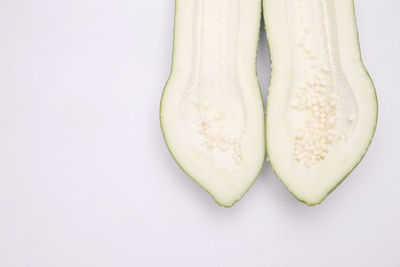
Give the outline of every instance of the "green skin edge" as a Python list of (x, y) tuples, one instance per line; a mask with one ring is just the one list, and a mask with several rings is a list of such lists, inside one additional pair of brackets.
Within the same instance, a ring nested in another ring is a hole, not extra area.
[[(175, 42), (173, 45), (172, 61), (171, 66), (171, 70), (170, 74), (163, 91), (160, 102), (160, 111), (159, 115), (160, 121), (160, 125), (163, 137), (167, 147), (171, 155), (175, 161), (185, 174), (190, 178), (209, 194), (220, 207), (229, 208), (242, 199), (244, 195), (248, 192), (257, 179), (261, 172), (263, 164), (260, 169), (256, 176), (251, 183), (246, 191), (236, 200), (230, 205), (225, 205), (217, 201), (217, 199), (202, 185), (187, 171), (183, 168), (179, 162), (175, 157), (170, 147), (169, 146), (165, 136), (164, 129), (162, 121), (163, 101), (164, 93), (169, 81), (173, 74), (174, 59), (175, 47)], [(178, 8), (178, 3), (177, 5), (178, 0), (175, 0), (175, 10), (174, 21), (176, 21), (176, 16)], [(173, 36), (175, 41), (176, 31), (176, 25), (174, 25)], [(261, 92), (260, 85), (258, 84), (260, 96), (261, 101), (263, 101)], [(258, 51), (259, 36), (258, 34), (257, 45), (257, 49)], [(261, 6), (259, 18), (261, 18), (262, 8)], [(265, 162), (266, 155), (264, 153), (264, 158), (262, 162)], [(264, 136), (265, 134), (266, 127), (264, 127)], [(256, 76), (257, 74), (257, 67), (256, 70)], [(258, 27), (258, 31), (260, 30)], [(261, 5), (262, 7), (262, 2)]]
[[(375, 134), (378, 120), (378, 113), (379, 111), (378, 100), (375, 86), (371, 77), (364, 65), (362, 60), (361, 49), (358, 30), (357, 31), (357, 40), (359, 48), (359, 52), (361, 60), (361, 63), (372, 84), (374, 88), (375, 96), (377, 107), (376, 120), (372, 135), (369, 143), (366, 150), (361, 156), (359, 161), (355, 165), (337, 184), (318, 202), (309, 202), (297, 196), (290, 190), (288, 185), (282, 180), (276, 171), (271, 161), (270, 163), (273, 171), (280, 180), (285, 186), (290, 193), (298, 200), (302, 202), (311, 207), (321, 204), (325, 200), (327, 196), (335, 190), (349, 175), (358, 165), (364, 157), (372, 141)], [(355, 7), (354, 0), (353, 1), (353, 10), (354, 18), (356, 18)], [(266, 146), (266, 150), (269, 159), (269, 153), (268, 146)], [(268, 113), (268, 101), (267, 103), (266, 112), (266, 117)], [(268, 47), (271, 54), (272, 54), (270, 45), (268, 42)], [(265, 23), (266, 32), (268, 32), (267, 28), (267, 24)], [(272, 76), (273, 71), (271, 68), (271, 78)], [(267, 123), (266, 125), (266, 131), (267, 133)], [(269, 84), (272, 81), (270, 80)], [(356, 26), (357, 28), (357, 23)]]

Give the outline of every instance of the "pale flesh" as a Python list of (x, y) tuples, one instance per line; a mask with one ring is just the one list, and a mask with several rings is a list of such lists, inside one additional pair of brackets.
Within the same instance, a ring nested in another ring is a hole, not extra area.
[(244, 195), (254, 181), (262, 165), (265, 153), (263, 133), (263, 108), (256, 75), (255, 66), (261, 4), (260, 0), (178, 0), (176, 6), (174, 53), (171, 75), (164, 92), (161, 105), (161, 120), (164, 136), (171, 152), (184, 171), (211, 194), (221, 205), (230, 206)]
[(267, 33), (271, 50), (271, 57), (273, 66), (271, 84), (267, 107), (267, 138), (268, 154), (273, 168), (292, 193), (298, 198), (312, 205), (321, 202), (330, 191), (334, 189), (355, 166), (359, 162), (366, 151), (372, 138), (376, 126), (377, 107), (375, 91), (371, 81), (361, 62), (352, 0), (264, 0)]

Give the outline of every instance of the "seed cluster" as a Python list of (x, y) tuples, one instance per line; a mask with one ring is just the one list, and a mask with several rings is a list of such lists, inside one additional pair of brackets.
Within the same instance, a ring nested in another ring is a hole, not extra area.
[(210, 150), (230, 154), (233, 161), (237, 164), (239, 164), (242, 158), (241, 143), (241, 134), (238, 136), (232, 136), (232, 132), (229, 133), (224, 125), (224, 118), (221, 114), (217, 114), (210, 118), (206, 118), (201, 121), (198, 125), (197, 129), (197, 133), (202, 137), (202, 144)]
[(303, 166), (308, 168), (324, 159), (329, 151), (336, 145), (347, 138), (346, 134), (339, 133), (336, 126), (338, 118), (337, 108), (338, 102), (338, 95), (333, 93), (328, 93), (328, 88), (327, 81), (320, 77), (314, 77), (314, 80), (308, 80), (307, 86), (302, 86), (298, 88), (296, 93), (292, 97), (290, 103), (290, 107), (305, 114), (305, 122), (300, 128), (295, 130), (295, 143), (294, 154), (297, 161)]
[[(339, 96), (334, 84), (332, 67), (329, 61), (329, 49), (326, 48), (322, 51), (313, 47), (312, 40), (314, 35), (319, 33), (311, 29), (311, 25), (306, 25), (304, 19), (304, 15), (300, 11), (294, 19), (299, 26), (301, 30), (296, 33), (294, 42), (295, 46), (294, 55), (297, 62), (301, 62), (302, 65), (296, 67), (301, 70), (299, 77), (295, 84), (294, 90), (290, 98), (289, 107), (304, 118), (304, 122), (294, 130), (294, 155), (297, 162), (303, 167), (308, 168), (325, 159), (334, 146), (346, 140), (349, 137), (350, 131), (340, 127), (338, 109), (339, 111)], [(298, 8), (304, 12), (302, 2), (297, 0)], [(350, 115), (349, 120), (355, 120), (355, 115)]]
[(199, 137), (200, 144), (208, 150), (214, 152), (214, 155), (218, 157), (227, 164), (232, 164), (239, 165), (242, 159), (242, 150), (241, 143), (244, 132), (244, 128), (239, 129), (227, 127), (229, 124), (227, 115), (217, 111), (208, 106), (205, 109), (204, 106), (200, 107), (197, 104), (198, 111), (197, 113), (198, 117), (192, 120), (196, 128), (196, 131)]

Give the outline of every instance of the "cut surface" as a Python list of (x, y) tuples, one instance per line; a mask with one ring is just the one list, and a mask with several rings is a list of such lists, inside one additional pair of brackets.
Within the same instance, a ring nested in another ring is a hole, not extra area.
[(263, 163), (265, 152), (263, 106), (256, 74), (256, 56), (261, 8), (261, 0), (176, 0), (176, 6), (173, 63), (171, 74), (163, 93), (160, 114), (163, 133), (170, 151), (175, 159), (185, 172), (211, 194), (220, 205), (230, 206), (244, 195), (257, 177)]
[(358, 41), (353, 0), (264, 0), (265, 20), (271, 55), (273, 65), (267, 107), (267, 141), (268, 155), (273, 169), (290, 191), (299, 199), (310, 205), (318, 204), (346, 177), (362, 158), (368, 148), (375, 130), (377, 115), (377, 104), (374, 86), (362, 63)]

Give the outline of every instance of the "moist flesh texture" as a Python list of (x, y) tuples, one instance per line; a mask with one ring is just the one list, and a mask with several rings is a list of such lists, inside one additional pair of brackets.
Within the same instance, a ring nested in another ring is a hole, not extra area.
[(237, 48), (237, 30), (239, 19), (238, 1), (196, 1), (194, 13), (193, 34), (193, 49), (191, 70), (180, 106), (180, 124), (181, 130), (186, 132), (196, 144), (198, 148), (209, 153), (216, 165), (231, 170), (240, 167), (240, 162), (242, 157), (241, 150), (242, 137), (246, 130), (246, 114), (242, 102), (239, 82), (236, 74), (237, 66), (236, 60)]
[[(361, 62), (361, 58), (343, 58), (346, 53), (359, 52), (359, 46), (353, 46), (357, 39), (356, 31), (352, 27), (355, 23), (352, 7), (352, 0), (281, 0), (265, 0), (266, 26), (267, 30), (273, 28), (269, 37), (273, 66), (277, 59), (285, 62), (278, 65), (278, 72), (273, 67), (270, 92), (267, 107), (267, 129), (273, 133), (267, 136), (268, 153), (274, 170), (294, 195), (301, 200), (311, 205), (320, 203), (354, 167), (360, 160), (368, 147), (375, 128), (377, 111), (376, 96), (372, 83)], [(269, 14), (279, 7), (285, 20), (280, 30), (284, 38), (276, 37), (276, 21)], [(274, 81), (274, 74), (281, 71), (282, 65), (286, 73), (285, 81)], [(274, 46), (277, 39), (286, 40), (286, 44), (279, 49)], [(346, 158), (348, 153), (353, 154), (346, 164), (341, 164), (341, 158)], [(342, 20), (349, 22), (349, 28), (343, 27)], [(359, 65), (356, 70), (351, 66), (358, 61)], [(345, 72), (348, 68), (352, 72)], [(275, 93), (276, 89), (282, 92)]]
[[(264, 160), (263, 115), (262, 102), (255, 72), (255, 60), (261, 4), (259, 0), (177, 0), (176, 7), (174, 53), (174, 60), (170, 78), (164, 90), (160, 111), (161, 123), (165, 139), (172, 155), (185, 172), (212, 195), (220, 205), (229, 206), (241, 198), (255, 180)], [(242, 9), (247, 5), (249, 9)]]

